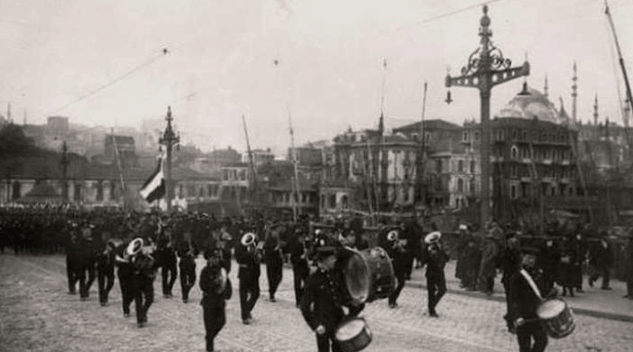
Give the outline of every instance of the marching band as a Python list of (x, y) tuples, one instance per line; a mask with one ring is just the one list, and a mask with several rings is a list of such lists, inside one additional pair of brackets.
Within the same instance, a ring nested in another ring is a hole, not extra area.
[[(226, 300), (231, 299), (232, 287), (229, 277), (232, 258), (236, 259), (241, 322), (246, 325), (254, 324), (253, 312), (260, 295), (260, 267), (263, 262), (266, 266), (269, 300), (275, 302), (275, 293), (281, 281), (284, 263), (289, 263), (293, 269), (295, 303), (311, 330), (315, 332), (318, 351), (356, 352), (366, 347), (372, 338), (368, 323), (358, 316), (368, 302), (386, 298), (390, 308), (397, 308), (397, 298), (410, 274), (415, 252), (421, 251), (418, 264), (426, 267), (429, 317), (439, 317), (435, 309), (446, 291), (444, 269), (448, 256), (442, 244), (442, 233), (433, 230), (423, 238), (419, 226), (401, 223), (394, 227), (383, 226), (378, 234), (376, 247), (369, 246), (360, 229), (336, 228), (332, 230), (311, 228), (309, 223), (253, 222), (225, 220), (220, 221), (201, 213), (168, 215), (157, 214), (123, 213), (106, 214), (78, 213), (65, 216), (61, 245), (65, 246), (69, 294), (76, 294), (78, 283), (80, 300), (88, 301), (91, 283), (97, 278), (100, 306), (107, 307), (116, 272), (122, 297), (123, 317), (130, 317), (131, 305), (134, 301), (137, 325), (140, 329), (148, 324), (148, 313), (154, 302), (154, 283), (158, 269), (162, 269), (161, 287), (165, 298), (172, 297), (172, 288), (179, 272), (182, 300), (186, 304), (196, 281), (196, 259), (201, 252), (207, 261), (199, 276), (207, 351), (213, 351), (215, 338), (226, 322)], [(532, 338), (537, 351), (546, 348), (547, 336), (564, 337), (571, 333), (574, 327), (573, 318), (563, 301), (552, 302), (548, 297), (539, 297), (540, 276), (532, 271), (533, 265), (523, 254), (523, 270), (509, 271), (503, 282), (509, 292), (507, 323), (519, 337), (521, 348)], [(517, 255), (506, 258), (509, 266), (518, 259)], [(527, 287), (538, 298), (524, 296)]]

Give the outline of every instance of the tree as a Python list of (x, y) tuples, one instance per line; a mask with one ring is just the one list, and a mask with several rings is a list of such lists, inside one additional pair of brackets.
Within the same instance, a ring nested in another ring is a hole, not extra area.
[(16, 156), (25, 156), (33, 154), (38, 149), (34, 147), (33, 139), (27, 138), (23, 130), (19, 125), (9, 124), (0, 130), (0, 157), (4, 158)]

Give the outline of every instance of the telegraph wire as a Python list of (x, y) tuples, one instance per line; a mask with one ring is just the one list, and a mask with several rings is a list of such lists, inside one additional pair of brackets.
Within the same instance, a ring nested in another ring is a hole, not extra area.
[(96, 94), (131, 75), (137, 71), (156, 62), (157, 60), (166, 56), (169, 52), (168, 48), (161, 49), (161, 53), (154, 56), (148, 60), (141, 64), (134, 67), (122, 75), (112, 80), (89, 92), (53, 111), (50, 115), (55, 114), (65, 109), (70, 106), (82, 101)]

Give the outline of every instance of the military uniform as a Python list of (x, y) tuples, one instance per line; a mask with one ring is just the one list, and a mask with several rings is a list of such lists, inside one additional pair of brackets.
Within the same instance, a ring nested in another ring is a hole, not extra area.
[(151, 255), (142, 253), (140, 253), (132, 257), (132, 262), (134, 266), (134, 274), (133, 278), (134, 282), (134, 296), (137, 319), (138, 327), (144, 327), (147, 322), (147, 313), (154, 300), (154, 293), (153, 284), (156, 273), (155, 262)]
[(240, 244), (235, 247), (235, 256), (239, 266), (238, 274), (241, 316), (243, 323), (250, 324), (252, 317), (251, 312), (255, 305), (260, 295), (259, 278), (261, 274), (260, 263), (261, 258), (257, 252), (258, 250), (253, 246), (245, 246)]
[(182, 295), (182, 299), (184, 303), (187, 303), (189, 298), (189, 293), (191, 289), (195, 285), (196, 277), (196, 265), (193, 250), (189, 248), (188, 244), (184, 245), (180, 246), (177, 252), (180, 258), (179, 263), (180, 276), (180, 280)]
[(97, 257), (97, 276), (99, 291), (99, 300), (101, 305), (104, 306), (108, 303), (108, 295), (114, 284), (114, 263), (115, 259), (114, 250), (114, 245), (108, 242), (106, 250)]
[(226, 305), (225, 300), (230, 298), (232, 289), (230, 282), (228, 278), (223, 289), (220, 278), (222, 267), (219, 263), (208, 263), (202, 270), (200, 277), (200, 281), (199, 285), (203, 295), (201, 302), (203, 309), (203, 316), (205, 328), (206, 352), (214, 351), (214, 339), (226, 323)]

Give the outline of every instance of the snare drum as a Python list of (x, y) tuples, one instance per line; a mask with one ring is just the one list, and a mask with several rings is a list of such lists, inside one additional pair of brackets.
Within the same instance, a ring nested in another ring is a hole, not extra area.
[(375, 247), (360, 251), (352, 250), (350, 255), (347, 259), (344, 269), (344, 274), (346, 286), (352, 299), (358, 303), (370, 302), (377, 299), (387, 298), (392, 291), (395, 285), (395, 276), (391, 261), (387, 253), (380, 247)]
[(542, 322), (549, 337), (556, 338), (556, 339), (566, 337), (574, 331), (575, 325), (571, 309), (567, 305), (562, 299), (549, 299), (540, 304), (537, 309), (537, 315)]
[(353, 318), (350, 320), (346, 321), (339, 325), (335, 333), (335, 339), (339, 346), (341, 352), (355, 352), (360, 351), (369, 345), (372, 340), (372, 333), (364, 319), (358, 318)]

